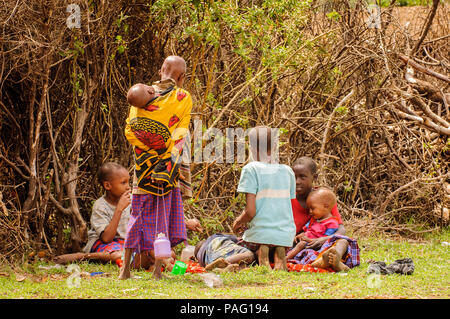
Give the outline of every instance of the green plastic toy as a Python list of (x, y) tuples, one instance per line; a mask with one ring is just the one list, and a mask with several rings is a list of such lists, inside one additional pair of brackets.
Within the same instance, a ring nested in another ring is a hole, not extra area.
[(182, 275), (186, 272), (187, 266), (187, 264), (181, 261), (176, 261), (173, 268), (171, 273), (175, 275)]

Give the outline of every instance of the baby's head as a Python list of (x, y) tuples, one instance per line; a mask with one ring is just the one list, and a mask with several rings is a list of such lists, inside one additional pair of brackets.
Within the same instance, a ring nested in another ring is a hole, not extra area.
[(148, 103), (151, 99), (155, 97), (155, 91), (153, 87), (148, 85), (142, 84), (139, 83), (132, 86), (128, 91), (127, 96), (127, 100), (130, 105), (140, 108), (144, 108)]
[(99, 170), (97, 176), (99, 182), (105, 190), (108, 193), (114, 197), (119, 198), (124, 193), (130, 189), (130, 176), (126, 168), (119, 164), (112, 162), (107, 162), (102, 165)]
[(317, 220), (323, 219), (331, 216), (331, 212), (332, 208), (336, 205), (336, 197), (333, 191), (326, 187), (319, 187), (319, 188), (312, 190), (309, 194), (306, 201), (307, 205), (310, 210), (310, 214)]
[(303, 196), (307, 196), (312, 189), (313, 183), (317, 176), (317, 166), (315, 162), (312, 158), (304, 156), (296, 160), (293, 165), (292, 168), (294, 172), (296, 180), (296, 191), (297, 195)]
[(251, 129), (248, 135), (249, 139), (249, 146), (251, 154), (254, 160), (265, 162), (271, 162), (273, 159), (273, 155), (276, 148), (275, 143), (272, 143), (272, 128), (265, 126), (258, 126)]

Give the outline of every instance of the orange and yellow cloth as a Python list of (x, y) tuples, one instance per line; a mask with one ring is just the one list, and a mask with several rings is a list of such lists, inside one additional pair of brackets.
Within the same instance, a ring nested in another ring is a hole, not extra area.
[(129, 115), (126, 121), (125, 134), (127, 139), (134, 148), (135, 170), (133, 181), (133, 194), (142, 194), (165, 195), (178, 185), (179, 171), (181, 163), (183, 145), (188, 132), (192, 106), (192, 99), (189, 92), (176, 86), (173, 80), (169, 79), (164, 81), (160, 81), (153, 83), (157, 93), (157, 97), (149, 102), (145, 108), (130, 107)]

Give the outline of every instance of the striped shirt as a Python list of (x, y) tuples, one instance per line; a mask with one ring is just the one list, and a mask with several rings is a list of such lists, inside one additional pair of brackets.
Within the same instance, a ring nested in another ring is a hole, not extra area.
[(295, 176), (292, 170), (289, 166), (282, 164), (275, 164), (253, 161), (246, 165), (242, 170), (240, 179), (237, 191), (243, 193), (250, 193), (256, 195), (256, 215), (249, 224), (249, 228), (244, 233), (243, 240), (247, 242), (288, 247), (292, 247), (296, 229), (292, 212), (291, 199), (295, 197)]

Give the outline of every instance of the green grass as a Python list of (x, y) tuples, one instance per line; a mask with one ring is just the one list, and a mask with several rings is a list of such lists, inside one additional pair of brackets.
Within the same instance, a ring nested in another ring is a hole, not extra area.
[[(65, 268), (57, 269), (41, 269), (52, 264), (39, 262), (14, 268), (0, 265), (0, 298), (140, 298), (204, 298), (208, 299), (233, 298), (439, 298), (447, 299), (450, 295), (449, 246), (442, 245), (443, 241), (450, 242), (450, 234), (448, 230), (420, 241), (410, 241), (403, 239), (387, 239), (382, 236), (359, 239), (361, 254), (361, 265), (346, 273), (298, 273), (269, 271), (261, 267), (255, 267), (236, 273), (219, 274), (224, 284), (219, 288), (208, 288), (198, 274), (186, 274), (182, 276), (176, 276), (166, 273), (164, 280), (156, 281), (151, 278), (151, 273), (143, 271), (133, 271), (133, 275), (141, 278), (122, 281), (117, 279), (118, 267), (112, 264), (104, 265), (83, 262), (78, 264), (82, 272), (80, 287), (69, 288), (67, 281), (70, 275)], [(378, 280), (367, 274), (368, 260), (373, 259), (390, 263), (397, 259), (411, 257), (416, 265), (413, 275), (398, 275), (380, 276)], [(107, 273), (106, 277), (91, 277), (88, 273), (97, 271)]]

